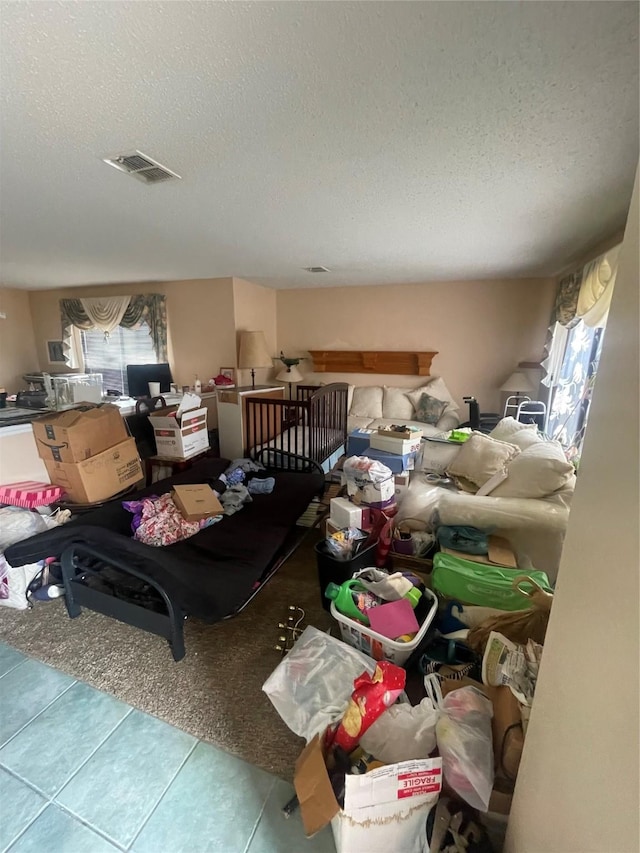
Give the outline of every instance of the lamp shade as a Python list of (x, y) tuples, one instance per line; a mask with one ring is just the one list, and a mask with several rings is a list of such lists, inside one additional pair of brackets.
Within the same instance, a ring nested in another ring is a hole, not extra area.
[(282, 370), (276, 377), (277, 380), (280, 381), (292, 383), (297, 383), (303, 381), (303, 376), (295, 365), (292, 365), (290, 368)]
[(241, 331), (238, 363), (238, 367), (242, 369), (263, 368), (272, 367), (273, 360), (268, 351), (263, 331)]
[(516, 371), (509, 376), (509, 377), (500, 387), (499, 391), (510, 392), (523, 392), (533, 390), (532, 384), (529, 378), (521, 371)]

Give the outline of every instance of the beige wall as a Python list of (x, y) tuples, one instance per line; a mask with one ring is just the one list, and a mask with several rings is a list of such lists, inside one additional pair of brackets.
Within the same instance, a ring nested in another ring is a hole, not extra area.
[(41, 370), (61, 369), (49, 364), (46, 351), (46, 339), (60, 339), (59, 299), (69, 297), (146, 293), (151, 292), (166, 294), (167, 299), (169, 357), (175, 382), (181, 385), (192, 385), (196, 372), (203, 383), (218, 373), (220, 366), (235, 365), (235, 335), (233, 323), (233, 284), (231, 278), (152, 283), (138, 283), (38, 291), (30, 291), (29, 298)]
[[(415, 285), (373, 286), (277, 291), (278, 327), (278, 346), (288, 355), (304, 354), (308, 349), (416, 350), (438, 350), (432, 365), (432, 374), (442, 376), (463, 408), (462, 396), (474, 395), (484, 411), (494, 410), (500, 399), (498, 388), (522, 360), (540, 361), (555, 294), (555, 282), (550, 279), (496, 281), (444, 282)], [(313, 374), (310, 360), (299, 365), (306, 379), (340, 379), (356, 384), (386, 384), (417, 387), (422, 381), (414, 377), (322, 374)]]
[[(5, 388), (10, 395), (25, 387), (22, 377), (24, 373), (38, 370), (38, 358), (29, 303), (29, 295), (26, 291), (8, 288), (0, 288), (0, 312), (6, 314), (6, 319), (0, 319), (0, 387)], [(43, 349), (47, 348), (44, 342)]]
[[(241, 331), (263, 331), (269, 353), (274, 356), (279, 352), (277, 344), (276, 291), (238, 278), (233, 278), (233, 285), (235, 326), (238, 346)], [(277, 370), (273, 369), (256, 369), (256, 384), (261, 384), (274, 378)], [(250, 370), (239, 371), (238, 383), (242, 385), (251, 384)], [(237, 358), (229, 364), (237, 364)]]
[(640, 849), (638, 814), (639, 797), (639, 714), (638, 644), (639, 630), (639, 385), (639, 187), (637, 178), (625, 235), (584, 446), (534, 704), (514, 798), (505, 851), (515, 853), (634, 853)]

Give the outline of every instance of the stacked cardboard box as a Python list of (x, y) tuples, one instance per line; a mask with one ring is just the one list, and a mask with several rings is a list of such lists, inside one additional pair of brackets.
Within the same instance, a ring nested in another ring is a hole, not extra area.
[(125, 424), (118, 408), (108, 404), (98, 405), (87, 403), (76, 408), (60, 412), (50, 412), (35, 420), (32, 425), (39, 455), (43, 460), (52, 483), (64, 488), (67, 498), (73, 503), (91, 503), (103, 500), (142, 480), (143, 473), (135, 441), (128, 436)]

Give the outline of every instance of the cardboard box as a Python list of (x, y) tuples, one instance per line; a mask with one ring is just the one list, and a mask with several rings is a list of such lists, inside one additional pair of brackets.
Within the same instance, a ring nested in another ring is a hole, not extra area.
[(180, 422), (171, 414), (177, 412), (178, 406), (170, 406), (153, 412), (148, 416), (153, 426), (158, 456), (169, 459), (187, 459), (210, 448), (207, 427), (207, 411), (206, 407), (191, 410), (183, 413)]
[(509, 543), (505, 538), (493, 535), (490, 535), (488, 539), (488, 555), (470, 555), (460, 551), (443, 547), (441, 550), (445, 553), (453, 555), (460, 558), (485, 565), (494, 565), (512, 568), (517, 568), (517, 560), (514, 552)]
[(405, 471), (398, 474), (394, 475), (394, 479), (395, 493), (397, 497), (403, 494), (409, 488), (410, 480), (410, 471)]
[(380, 462), (386, 466), (395, 474), (402, 473), (400, 472), (414, 470), (415, 464), (416, 453), (411, 453), (403, 455), (399, 455), (370, 447), (365, 455), (369, 458)]
[(430, 810), (435, 804), (442, 785), (442, 762), (440, 758), (413, 760), (385, 766), (364, 775), (346, 775), (344, 807), (340, 808), (333, 792), (327, 771), (320, 737), (316, 735), (303, 750), (296, 763), (294, 784), (299, 801), (302, 819), (307, 836), (313, 835), (331, 822), (337, 853), (351, 853), (356, 850), (371, 853), (389, 853), (393, 851), (421, 851), (426, 848), (426, 820)]
[(387, 436), (378, 432), (371, 435), (370, 448), (388, 452), (397, 455), (417, 454), (421, 449), (422, 438), (420, 433), (414, 437), (407, 439), (401, 439), (392, 435)]
[(198, 521), (216, 515), (223, 515), (223, 507), (211, 487), (206, 484), (175, 485), (172, 490), (172, 497), (181, 514), (186, 521)]
[(417, 427), (411, 427), (407, 426), (403, 428), (392, 429), (381, 427), (376, 428), (378, 433), (384, 436), (402, 439), (411, 439), (417, 437), (421, 438), (423, 434), (422, 430)]
[(363, 514), (366, 510), (368, 516), (368, 509), (357, 505), (346, 498), (342, 497), (337, 497), (330, 500), (330, 521), (339, 529), (351, 527), (362, 528), (363, 520)]
[(87, 404), (81, 407), (59, 412), (49, 412), (31, 422), (39, 456), (45, 461), (54, 461), (67, 463), (78, 462), (95, 456), (104, 450), (120, 443), (128, 438), (126, 426), (118, 408), (110, 404), (95, 405)]
[(130, 438), (88, 459), (75, 463), (44, 460), (51, 482), (64, 488), (69, 501), (76, 503), (91, 503), (107, 499), (143, 479), (143, 473), (134, 438)]
[(362, 429), (356, 429), (351, 432), (347, 438), (346, 456), (359, 456), (366, 455), (366, 452), (369, 447), (371, 438), (373, 433), (372, 430)]

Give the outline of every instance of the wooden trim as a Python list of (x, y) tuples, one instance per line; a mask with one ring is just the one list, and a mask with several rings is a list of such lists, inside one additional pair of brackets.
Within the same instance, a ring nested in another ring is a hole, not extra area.
[(439, 353), (435, 352), (381, 351), (310, 351), (313, 360), (315, 372), (356, 373), (410, 375), (428, 376), (433, 358)]

